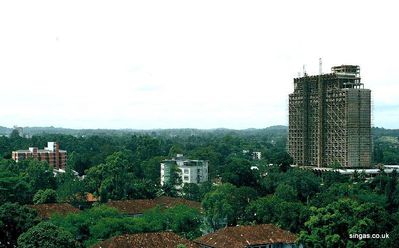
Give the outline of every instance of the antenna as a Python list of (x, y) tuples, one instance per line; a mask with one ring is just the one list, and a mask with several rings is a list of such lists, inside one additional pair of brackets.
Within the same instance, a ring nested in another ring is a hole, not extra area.
[(305, 70), (305, 65), (303, 65), (303, 75), (306, 76), (307, 76), (306, 69)]
[(319, 58), (319, 75), (322, 75), (322, 58)]

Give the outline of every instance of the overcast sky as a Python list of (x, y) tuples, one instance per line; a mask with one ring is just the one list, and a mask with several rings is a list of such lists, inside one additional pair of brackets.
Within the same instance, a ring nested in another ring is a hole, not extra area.
[(77, 128), (131, 128), (140, 129), (163, 128), (262, 128), (273, 125), (288, 125), (288, 95), (293, 89), (293, 80), (306, 64), (308, 74), (318, 74), (318, 58), (323, 58), (323, 72), (329, 72), (332, 65), (360, 64), (363, 84), (372, 90), (374, 127), (399, 128), (399, 56), (398, 7), (395, 1), (219, 1), (58, 1), (48, 1), (0, 1), (0, 126), (51, 126)]

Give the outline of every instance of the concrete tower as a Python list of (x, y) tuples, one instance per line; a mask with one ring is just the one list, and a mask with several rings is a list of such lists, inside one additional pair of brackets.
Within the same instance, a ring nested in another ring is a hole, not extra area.
[(371, 91), (364, 88), (360, 78), (360, 67), (353, 65), (334, 66), (331, 73), (312, 76), (305, 75), (294, 79), (294, 92), (289, 95), (289, 135), (288, 140), (289, 152), (297, 165), (306, 166), (328, 167), (337, 162), (343, 167), (370, 167), (371, 161)]

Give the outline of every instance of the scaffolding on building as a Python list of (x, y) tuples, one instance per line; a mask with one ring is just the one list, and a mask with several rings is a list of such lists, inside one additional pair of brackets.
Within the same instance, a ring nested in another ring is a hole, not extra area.
[(316, 76), (305, 76), (294, 79), (294, 92), (289, 95), (289, 152), (297, 165), (325, 167), (337, 163), (345, 167), (366, 167), (371, 165), (371, 125), (370, 90), (365, 89), (361, 82), (359, 66), (349, 65), (334, 66), (330, 74), (322, 74), (320, 61), (320, 73)]

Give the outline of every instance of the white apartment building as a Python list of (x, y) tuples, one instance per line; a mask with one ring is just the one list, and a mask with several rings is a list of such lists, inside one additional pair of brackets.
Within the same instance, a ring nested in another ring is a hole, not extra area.
[(262, 156), (262, 153), (258, 151), (254, 151), (252, 154), (253, 160), (261, 160)]
[(170, 160), (166, 160), (162, 161), (161, 166), (161, 184), (162, 186), (170, 180), (171, 169), (175, 166), (177, 167), (179, 175), (180, 175), (182, 180), (182, 184), (187, 183), (192, 183), (199, 184), (208, 181), (208, 161), (204, 160), (194, 160), (186, 159), (182, 156), (178, 156)]

